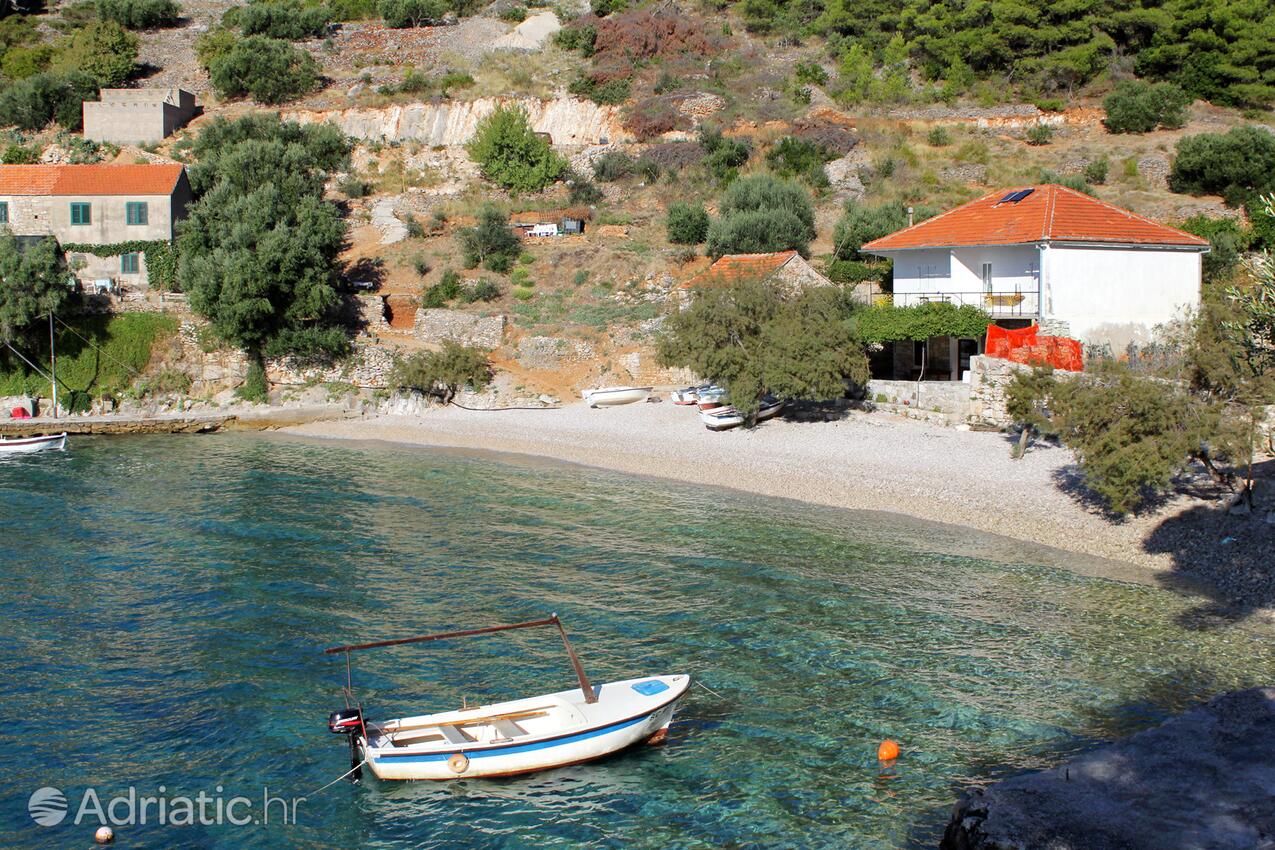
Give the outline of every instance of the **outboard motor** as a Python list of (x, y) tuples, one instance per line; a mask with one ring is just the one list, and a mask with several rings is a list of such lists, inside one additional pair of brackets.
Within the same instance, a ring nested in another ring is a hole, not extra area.
[(330, 733), (346, 735), (349, 743), (351, 760), (351, 781), (358, 782), (362, 775), (358, 739), (363, 731), (363, 720), (361, 707), (348, 707), (331, 713), (328, 720), (328, 725)]

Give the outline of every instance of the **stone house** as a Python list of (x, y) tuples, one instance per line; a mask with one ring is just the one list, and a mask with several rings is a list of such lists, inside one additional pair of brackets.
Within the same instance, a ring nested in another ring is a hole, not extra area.
[(792, 295), (816, 286), (831, 286), (832, 282), (816, 270), (796, 251), (766, 253), (725, 255), (719, 258), (708, 268), (681, 283), (678, 288), (683, 299), (695, 288), (726, 284), (745, 279), (756, 279), (772, 281), (787, 294)]
[(121, 246), (121, 251), (68, 252), (68, 262), (79, 281), (99, 289), (148, 287), (149, 277), (144, 252), (137, 250), (136, 242), (172, 241), (176, 222), (182, 218), (193, 196), (182, 164), (65, 165), (44, 164), (40, 165), (0, 165), (0, 226), (8, 227), (17, 237), (55, 236), (61, 245)]
[(99, 101), (86, 101), (82, 104), (83, 136), (94, 141), (136, 145), (158, 143), (181, 128), (196, 114), (197, 108), (194, 95), (179, 88), (146, 88), (142, 89), (101, 89)]

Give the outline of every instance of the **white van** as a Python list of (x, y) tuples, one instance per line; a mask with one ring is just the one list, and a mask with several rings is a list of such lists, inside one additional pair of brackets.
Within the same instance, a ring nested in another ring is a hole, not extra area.
[(533, 227), (528, 231), (528, 235), (532, 237), (551, 237), (559, 235), (559, 228), (557, 224), (540, 224)]

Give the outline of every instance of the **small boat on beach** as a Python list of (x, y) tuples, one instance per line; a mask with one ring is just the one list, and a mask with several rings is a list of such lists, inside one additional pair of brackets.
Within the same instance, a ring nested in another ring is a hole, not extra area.
[(698, 398), (698, 394), (702, 387), (686, 387), (681, 389), (672, 391), (669, 396), (671, 402), (676, 405), (683, 406), (696, 404)]
[[(744, 422), (744, 417), (732, 405), (713, 409), (701, 411), (700, 417), (706, 428), (713, 431), (719, 431), (741, 426)], [(754, 420), (760, 422), (772, 418), (782, 412), (786, 402), (777, 400), (763, 401)]]
[(728, 391), (723, 387), (713, 386), (702, 390), (697, 395), (697, 406), (700, 411), (707, 411), (726, 406), (728, 395)]
[(651, 394), (653, 387), (616, 386), (585, 390), (581, 395), (588, 403), (590, 407), (616, 406), (645, 401)]
[[(333, 713), (328, 720), (329, 731), (348, 736), (353, 774), (365, 764), (382, 780), (442, 780), (516, 775), (590, 761), (641, 743), (659, 743), (665, 738), (677, 703), (691, 686), (689, 675), (649, 676), (606, 683), (594, 688), (590, 683), (556, 613), (547, 619), (485, 628), (330, 648), (325, 653), (346, 653), (346, 708)], [(383, 721), (367, 721), (350, 685), (350, 651), (477, 635), (542, 626), (557, 627), (579, 682), (579, 688), (485, 705), (474, 705), (437, 713)]]
[(64, 432), (60, 434), (17, 438), (6, 438), (0, 437), (0, 455), (11, 454), (31, 453), (43, 451), (65, 451), (68, 433)]

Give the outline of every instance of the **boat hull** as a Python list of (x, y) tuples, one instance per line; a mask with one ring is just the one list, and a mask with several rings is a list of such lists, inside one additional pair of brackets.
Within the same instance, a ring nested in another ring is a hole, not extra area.
[[(721, 431), (741, 426), (744, 422), (744, 418), (732, 407), (701, 411), (701, 420), (707, 429), (714, 431)], [(760, 422), (777, 416), (785, 406), (782, 401), (765, 405), (759, 410), (755, 421)]]
[(45, 451), (65, 451), (67, 432), (56, 435), (10, 439), (0, 439), (0, 455), (7, 454), (21, 454)]
[(586, 391), (585, 398), (590, 407), (596, 407), (616, 406), (645, 401), (651, 394), (653, 387), (618, 387)]
[[(515, 739), (498, 744), (468, 745), (415, 753), (411, 748), (381, 747), (368, 748), (363, 739), (359, 738), (360, 748), (373, 774), (382, 780), (448, 780), (464, 778), (487, 778), (523, 774), (591, 761), (652, 740), (661, 740), (667, 731), (677, 704), (690, 686), (690, 677), (653, 677), (662, 681), (679, 681), (646, 708), (637, 707), (637, 714), (593, 718), (583, 726), (525, 740)], [(601, 690), (631, 685), (624, 682), (604, 685)]]

